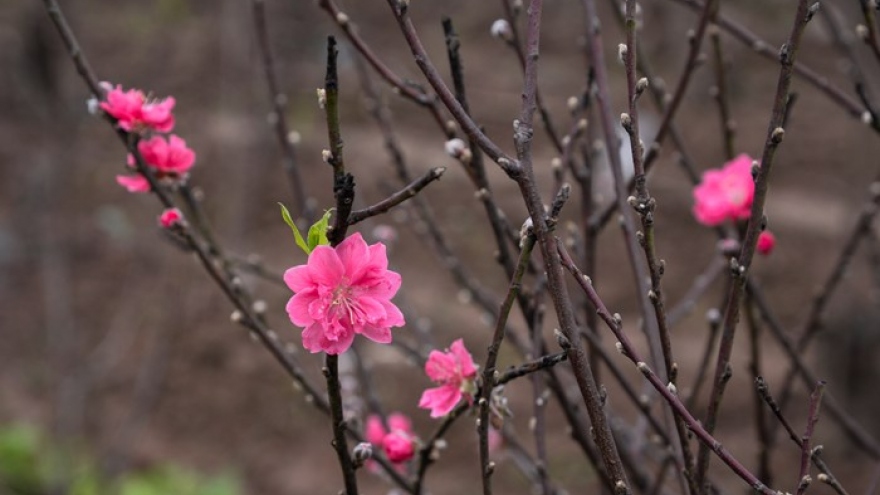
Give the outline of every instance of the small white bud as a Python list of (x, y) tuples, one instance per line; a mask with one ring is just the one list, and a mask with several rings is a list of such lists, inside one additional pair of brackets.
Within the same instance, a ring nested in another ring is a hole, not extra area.
[(290, 144), (295, 145), (299, 144), (301, 141), (301, 134), (297, 131), (293, 130), (295, 131), (290, 131), (287, 136), (287, 139)]
[(322, 151), (322, 159), (324, 162), (329, 164), (332, 157), (332, 154), (330, 150), (326, 149), (325, 149), (323, 150)]
[(320, 109), (324, 109), (326, 104), (326, 90), (323, 88), (317, 88), (316, 91), (318, 103)]
[(342, 12), (339, 12), (336, 16), (336, 21), (340, 26), (344, 27), (349, 23), (349, 19), (348, 15)]
[(869, 32), (868, 28), (864, 25), (862, 24), (858, 24), (855, 29), (857, 35), (862, 41), (867, 40), (869, 36)]
[(501, 39), (505, 41), (512, 41), (512, 32), (511, 27), (507, 20), (503, 19), (496, 19), (492, 24), (490, 30), (491, 35), (496, 38)]
[(869, 111), (866, 111), (862, 113), (861, 118), (862, 123), (866, 124), (867, 125), (871, 125), (873, 122), (873, 117)]
[(90, 115), (97, 115), (100, 109), (100, 103), (98, 99), (93, 96), (86, 100), (87, 110)]
[(444, 146), (447, 154), (458, 159), (467, 148), (466, 143), (462, 139), (458, 138), (454, 138), (447, 141)]
[(628, 48), (626, 44), (622, 43), (618, 45), (618, 59), (621, 64), (625, 64), (625, 59), (627, 55), (628, 51)]
[(567, 100), (567, 106), (570, 111), (572, 111), (576, 110), (580, 102), (579, 98), (575, 96), (570, 96)]

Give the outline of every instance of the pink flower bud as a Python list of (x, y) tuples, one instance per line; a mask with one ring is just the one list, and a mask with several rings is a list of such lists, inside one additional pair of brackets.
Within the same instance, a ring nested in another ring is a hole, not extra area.
[(413, 440), (409, 434), (396, 430), (384, 436), (382, 443), (382, 447), (390, 462), (397, 464), (405, 462), (409, 460), (413, 457), (415, 450)]
[(168, 208), (161, 213), (158, 219), (160, 227), (168, 229), (181, 224), (183, 221), (183, 214), (179, 209), (175, 208)]
[(758, 252), (763, 255), (769, 255), (773, 250), (776, 244), (776, 238), (771, 232), (767, 231), (762, 231), (758, 238), (756, 247)]

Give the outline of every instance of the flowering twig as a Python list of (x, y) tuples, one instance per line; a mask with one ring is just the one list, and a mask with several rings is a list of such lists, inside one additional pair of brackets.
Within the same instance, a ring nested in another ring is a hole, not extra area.
[(308, 224), (312, 223), (314, 219), (314, 211), (304, 189), (295, 147), (287, 121), (285, 110), (288, 100), (287, 96), (281, 92), (277, 77), (273, 54), (271, 49), (265, 11), (265, 0), (251, 0), (252, 10), (256, 35), (262, 64), (266, 79), (268, 94), (272, 108), (270, 115), (270, 121), (275, 132), (276, 138), (283, 154), (282, 164), (298, 208)]
[[(329, 36), (327, 47), (327, 60), (324, 91), (323, 95), (330, 150), (325, 154), (327, 163), (333, 167), (333, 187), (337, 210), (334, 225), (328, 236), (331, 246), (339, 245), (344, 239), (354, 198), (354, 180), (352, 175), (345, 170), (338, 107), (338, 77), (336, 60), (337, 54), (335, 37)], [(357, 495), (358, 491), (354, 465), (348, 447), (345, 435), (345, 420), (343, 412), (337, 355), (327, 353), (323, 372), (326, 378), (333, 434), (333, 446), (337, 454), (342, 472), (346, 495)]]

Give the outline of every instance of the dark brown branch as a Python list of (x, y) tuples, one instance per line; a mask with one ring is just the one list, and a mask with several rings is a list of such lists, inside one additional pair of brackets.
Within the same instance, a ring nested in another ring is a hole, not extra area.
[(350, 226), (374, 216), (387, 212), (392, 208), (412, 198), (430, 183), (438, 179), (442, 176), (446, 169), (445, 167), (437, 167), (430, 170), (421, 177), (387, 198), (367, 208), (355, 211), (350, 214), (347, 223)]

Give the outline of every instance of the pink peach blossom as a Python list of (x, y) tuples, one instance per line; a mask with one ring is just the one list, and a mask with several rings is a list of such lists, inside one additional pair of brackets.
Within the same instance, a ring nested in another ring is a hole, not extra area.
[(370, 415), (366, 420), (365, 435), (367, 441), (383, 450), (390, 461), (395, 464), (401, 464), (411, 459), (415, 451), (415, 438), (410, 420), (403, 414), (396, 412), (387, 416), (388, 431), (385, 427), (380, 417), (376, 415)]
[(183, 220), (183, 215), (181, 211), (177, 208), (169, 208), (164, 210), (161, 214), (158, 219), (160, 226), (167, 229), (177, 225), (181, 224)]
[(393, 431), (384, 436), (381, 446), (390, 462), (397, 464), (401, 464), (411, 459), (415, 452), (415, 448), (413, 440), (410, 435), (400, 431)]
[(117, 119), (119, 127), (130, 132), (138, 132), (145, 129), (153, 129), (160, 132), (169, 132), (173, 129), (175, 121), (172, 110), (176, 103), (174, 98), (170, 97), (156, 101), (147, 99), (142, 91), (134, 89), (125, 91), (118, 85), (108, 90), (106, 100), (99, 106), (110, 115)]
[(476, 375), (476, 367), (472, 357), (465, 347), (462, 338), (454, 341), (447, 352), (432, 351), (425, 366), (425, 371), (429, 378), (441, 386), (425, 390), (422, 395), (418, 407), (431, 410), (431, 417), (436, 418), (447, 415), (461, 399), (463, 395), (470, 401), (475, 391), (474, 379)]
[(116, 178), (117, 183), (123, 187), (129, 192), (134, 193), (142, 193), (150, 191), (150, 185), (146, 178), (143, 175), (138, 174), (134, 175), (117, 175)]
[(763, 255), (769, 255), (773, 250), (776, 244), (776, 238), (771, 232), (767, 231), (762, 231), (759, 235), (756, 248), (759, 253)]
[[(175, 135), (170, 135), (167, 140), (161, 136), (155, 136), (148, 140), (138, 142), (138, 149), (145, 162), (161, 174), (183, 175), (192, 167), (195, 161), (195, 152), (187, 146), (185, 140)], [(133, 156), (129, 154), (128, 159), (129, 166), (134, 166), (135, 160)]]
[(714, 169), (704, 173), (700, 184), (695, 187), (693, 194), (695, 201), (693, 212), (699, 222), (708, 226), (716, 226), (727, 220), (737, 220), (749, 218), (754, 195), (754, 182), (751, 171), (753, 161), (747, 154), (742, 154), (731, 161), (726, 163), (721, 170)]
[(361, 334), (377, 343), (390, 343), (392, 339), (391, 328), (405, 325), (403, 313), (390, 301), (401, 285), (401, 275), (387, 269), (388, 262), (385, 245), (381, 243), (367, 245), (360, 233), (355, 233), (347, 238), (335, 248), (324, 245), (316, 246), (309, 256), (307, 264), (293, 267), (284, 272), (284, 281), (295, 294), (285, 307), (293, 325), (305, 327), (302, 334), (304, 347), (314, 353), (322, 351), (331, 354), (339, 354), (346, 351), (352, 344), (355, 334)]

